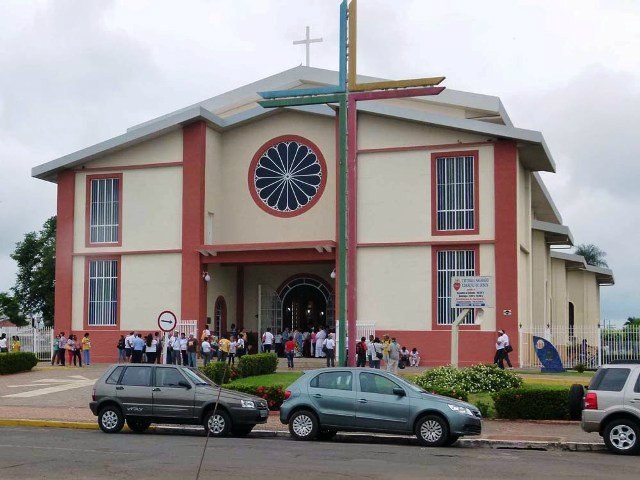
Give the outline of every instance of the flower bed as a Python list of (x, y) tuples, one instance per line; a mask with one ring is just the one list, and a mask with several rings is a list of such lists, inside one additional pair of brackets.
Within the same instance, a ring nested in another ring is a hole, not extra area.
[(216, 384), (226, 384), (239, 378), (243, 378), (274, 373), (277, 367), (277, 358), (275, 354), (266, 353), (268, 354), (245, 355), (240, 358), (236, 366), (230, 366), (225, 362), (212, 361), (205, 367), (200, 370)]
[(495, 392), (510, 388), (517, 388), (522, 386), (522, 378), (512, 371), (500, 369), (496, 366), (492, 365), (475, 365), (471, 367), (459, 369), (448, 366), (444, 367), (438, 367), (427, 371), (415, 378), (415, 383), (421, 387), (428, 391), (435, 389), (448, 389), (472, 393), (483, 392)]
[(225, 385), (225, 388), (236, 391), (238, 391), (260, 397), (266, 400), (270, 410), (279, 410), (284, 400), (285, 387), (283, 385), (261, 386), (238, 385), (231, 383), (233, 384)]

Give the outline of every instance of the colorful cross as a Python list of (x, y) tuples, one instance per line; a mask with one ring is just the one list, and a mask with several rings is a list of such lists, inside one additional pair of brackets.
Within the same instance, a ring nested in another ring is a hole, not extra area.
[(346, 344), (345, 324), (348, 323), (349, 354), (348, 365), (354, 365), (355, 353), (357, 312), (356, 295), (356, 277), (357, 222), (356, 213), (357, 185), (357, 101), (375, 100), (405, 97), (437, 95), (443, 91), (445, 87), (437, 87), (446, 77), (421, 78), (405, 80), (374, 82), (361, 84), (357, 83), (356, 67), (357, 25), (357, 0), (341, 0), (340, 9), (339, 84), (334, 86), (307, 88), (277, 91), (258, 92), (265, 100), (258, 102), (264, 108), (286, 107), (316, 104), (338, 104), (339, 128), (339, 211), (338, 234), (339, 238), (337, 272), (338, 288), (337, 307), (339, 323), (338, 335), (339, 343), (338, 361), (340, 365), (344, 364)]

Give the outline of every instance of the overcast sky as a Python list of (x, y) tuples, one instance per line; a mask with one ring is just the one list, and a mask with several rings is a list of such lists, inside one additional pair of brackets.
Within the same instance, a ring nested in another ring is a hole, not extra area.
[[(310, 24), (312, 36), (323, 36), (324, 43), (312, 45), (311, 66), (337, 69), (338, 0), (235, 0), (231, 1), (89, 0), (1, 0), (0, 5), (0, 292), (13, 286), (15, 266), (9, 255), (25, 232), (39, 228), (45, 219), (55, 214), (55, 185), (30, 178), (31, 167), (125, 132), (127, 127), (303, 63), (304, 47), (290, 44), (304, 36), (304, 27)], [(607, 259), (616, 276), (617, 286), (602, 288), (603, 319), (620, 321), (630, 315), (640, 316), (640, 299), (637, 276), (640, 259), (640, 196), (636, 190), (640, 176), (640, 2), (636, 0), (578, 1), (559, 0), (503, 1), (359, 0), (358, 73), (395, 79), (446, 75), (446, 87), (500, 96), (516, 126), (543, 131), (557, 164), (557, 173), (542, 175), (577, 243), (594, 243), (608, 253)]]

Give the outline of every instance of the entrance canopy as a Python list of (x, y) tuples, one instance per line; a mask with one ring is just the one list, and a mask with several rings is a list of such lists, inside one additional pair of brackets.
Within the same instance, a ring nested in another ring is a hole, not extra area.
[(202, 263), (235, 264), (254, 264), (285, 263), (334, 262), (336, 242), (331, 240), (318, 241), (286, 242), (248, 244), (226, 244), (204, 245), (198, 250), (202, 256)]

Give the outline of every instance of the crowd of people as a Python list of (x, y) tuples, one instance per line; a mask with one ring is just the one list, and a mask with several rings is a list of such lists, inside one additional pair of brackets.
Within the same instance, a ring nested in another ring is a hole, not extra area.
[(91, 343), (90, 334), (86, 333), (79, 340), (76, 335), (71, 334), (67, 337), (64, 332), (60, 332), (53, 340), (53, 353), (51, 361), (51, 365), (56, 365), (65, 366), (67, 362), (70, 367), (73, 362), (74, 366), (82, 367), (84, 362), (85, 366), (89, 366), (91, 361), (90, 352), (91, 354)]
[(18, 336), (12, 336), (10, 342), (9, 342), (5, 333), (0, 334), (0, 353), (17, 352), (21, 352), (21, 344), (20, 340)]

